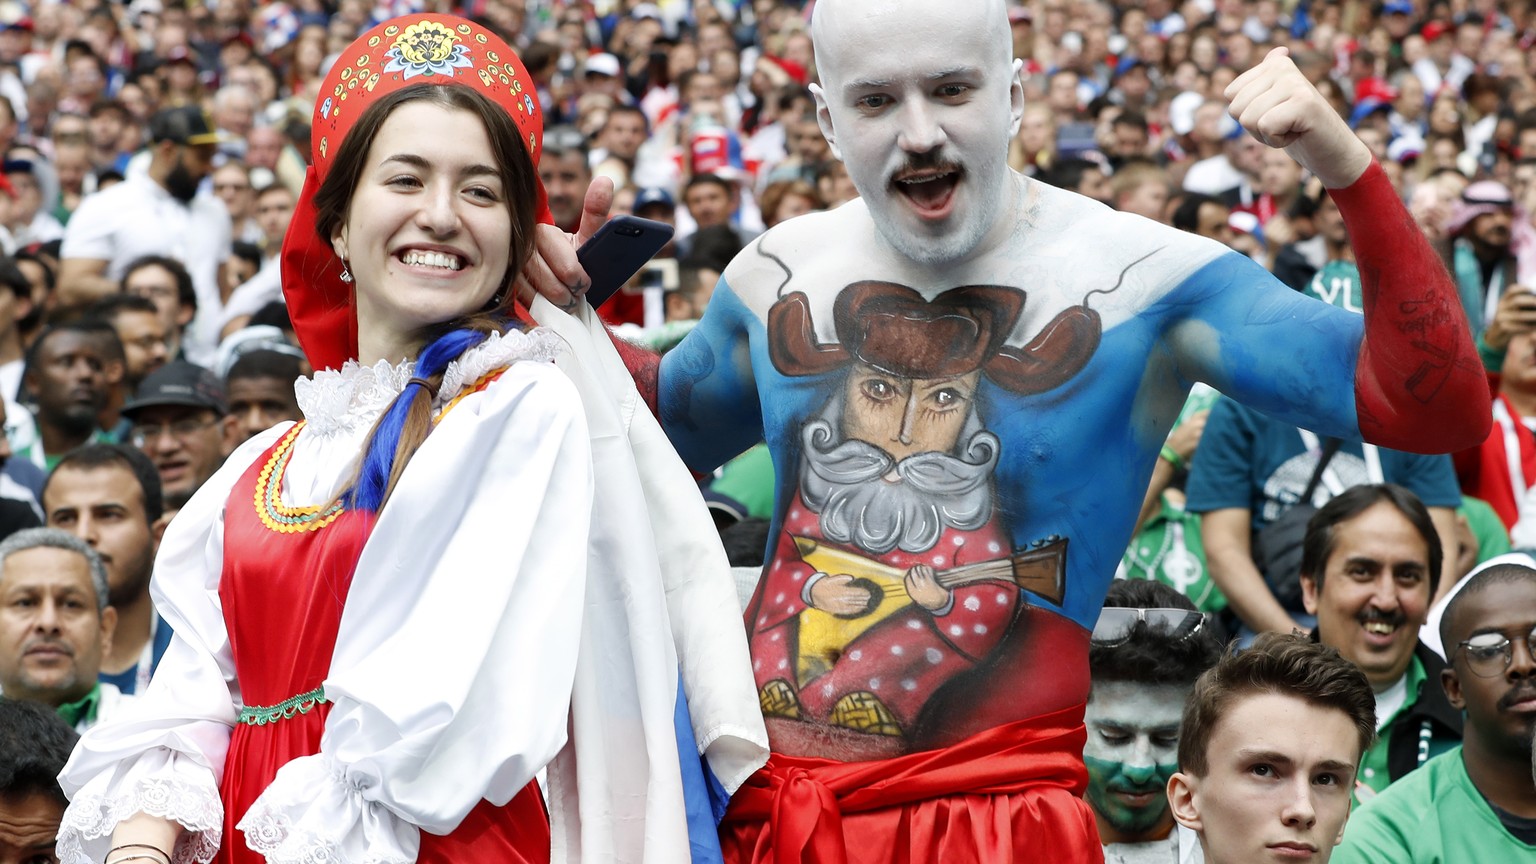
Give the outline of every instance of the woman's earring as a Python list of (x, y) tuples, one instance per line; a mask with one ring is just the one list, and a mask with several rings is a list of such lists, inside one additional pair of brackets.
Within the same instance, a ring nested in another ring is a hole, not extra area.
[(342, 260), (343, 268), (340, 277), (341, 281), (345, 283), (350, 284), (354, 281), (347, 262), (343, 258)]

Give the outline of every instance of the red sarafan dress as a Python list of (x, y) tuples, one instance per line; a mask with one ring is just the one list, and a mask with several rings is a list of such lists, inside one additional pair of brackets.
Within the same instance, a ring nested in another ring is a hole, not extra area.
[[(351, 510), (285, 506), (281, 498), (282, 476), (302, 423), (284, 435), (246, 470), (234, 487), (225, 509), (223, 574), (219, 594), (245, 710), (232, 733), (220, 789), (224, 805), (224, 840), (214, 861), (220, 864), (262, 864), (264, 857), (250, 849), (236, 825), (283, 765), (294, 758), (318, 753), (329, 705), (314, 698), (328, 674), (342, 613), (358, 559), (375, 521), (373, 514)], [(549, 826), (537, 782), (531, 782), (502, 808), (481, 800), (455, 832), (443, 837), (422, 832), (419, 862), (426, 864), (475, 861), (538, 864), (549, 861)], [(423, 686), (425, 682), (401, 680), (401, 687)]]

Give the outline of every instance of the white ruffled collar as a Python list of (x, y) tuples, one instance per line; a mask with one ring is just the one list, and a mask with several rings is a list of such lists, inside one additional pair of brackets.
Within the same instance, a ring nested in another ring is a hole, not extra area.
[[(394, 365), (382, 360), (368, 367), (349, 359), (339, 371), (330, 369), (316, 372), (312, 378), (298, 378), (295, 384), (296, 400), (310, 428), (321, 435), (353, 431), (371, 426), (378, 417), (401, 392), (414, 374), (415, 363), (411, 359)], [(551, 362), (562, 344), (554, 332), (537, 326), (527, 331), (513, 331), (503, 334), (490, 334), (486, 340), (451, 362), (445, 371), (434, 405), (440, 408), (487, 373), (520, 361)]]

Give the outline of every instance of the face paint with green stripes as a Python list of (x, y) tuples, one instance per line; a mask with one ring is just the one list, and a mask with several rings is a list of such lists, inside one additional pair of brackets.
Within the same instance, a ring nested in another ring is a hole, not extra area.
[(1083, 754), (1090, 778), (1086, 797), (1101, 819), (1121, 835), (1116, 842), (1138, 842), (1142, 835), (1151, 841), (1172, 827), (1165, 789), (1170, 776), (1177, 771), (1178, 729), (1188, 688), (1176, 685), (1145, 685), (1129, 682), (1095, 682), (1085, 715), (1088, 737)]

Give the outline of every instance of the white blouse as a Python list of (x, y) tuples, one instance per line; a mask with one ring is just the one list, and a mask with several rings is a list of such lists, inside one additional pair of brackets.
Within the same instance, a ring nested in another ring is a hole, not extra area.
[[(658, 452), (659, 428), (642, 407), (605, 334), (587, 308), (571, 318), (540, 302), (534, 313), (552, 326), (492, 337), (450, 366), (438, 396), (439, 408), (494, 368), (511, 367), (488, 387), (453, 406), (416, 453), (363, 547), (346, 603), (324, 692), (331, 705), (318, 753), (288, 762), (239, 823), (249, 845), (275, 863), (323, 860), (407, 864), (416, 860), (420, 830), (448, 834), (482, 798), (502, 805), (548, 765), (554, 860), (686, 861), (688, 846), (673, 715), (680, 668), (700, 752), (727, 790), (734, 790), (767, 756), (729, 572), (703, 505), (675, 454)], [(58, 839), (65, 864), (102, 860), (116, 824), (139, 811), (175, 821), (186, 828), (173, 857), (176, 862), (207, 862), (224, 839), (218, 782), (241, 699), (218, 597), (224, 504), (237, 478), (289, 428), (285, 423), (243, 444), (177, 515), (160, 546), (152, 589), (156, 605), (176, 634), (143, 700), (84, 736), (60, 779), (71, 800)], [(411, 365), (348, 365), (296, 385), (307, 424), (296, 438), (280, 492), (290, 506), (331, 501), (350, 477), (372, 424), (411, 377)]]

